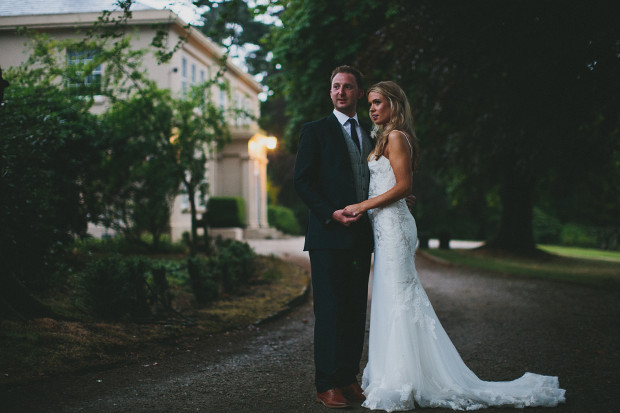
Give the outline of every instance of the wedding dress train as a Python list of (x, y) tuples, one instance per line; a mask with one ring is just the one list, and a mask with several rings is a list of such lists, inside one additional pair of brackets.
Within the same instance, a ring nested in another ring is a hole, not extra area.
[[(375, 241), (375, 250), (369, 342), (369, 360), (363, 374), (362, 387), (367, 398), (363, 405), (368, 408), (390, 411), (412, 410), (416, 407), (440, 407), (458, 410), (472, 410), (493, 406), (554, 406), (565, 400), (565, 390), (560, 389), (557, 377), (526, 373), (518, 380), (503, 382), (489, 382), (480, 380), (464, 363), (442, 326), (419, 280), (415, 266), (414, 254), (417, 238), (416, 224), (403, 199), (388, 206), (368, 211), (373, 225)], [(390, 189), (396, 182), (389, 160), (382, 156), (369, 162), (371, 174), (369, 196), (373, 197)]]

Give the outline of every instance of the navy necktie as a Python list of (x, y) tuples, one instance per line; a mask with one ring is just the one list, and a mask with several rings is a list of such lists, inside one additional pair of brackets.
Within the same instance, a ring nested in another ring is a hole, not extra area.
[(357, 123), (355, 119), (351, 118), (347, 121), (349, 122), (351, 127), (351, 131), (350, 135), (358, 150), (359, 151), (361, 152), (360, 144), (359, 139), (356, 128)]

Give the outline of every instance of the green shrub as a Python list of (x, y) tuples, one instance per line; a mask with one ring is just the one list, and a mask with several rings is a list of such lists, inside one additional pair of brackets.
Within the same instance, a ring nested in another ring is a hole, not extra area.
[(255, 275), (255, 268), (254, 264), (255, 256), (254, 252), (249, 244), (230, 239), (224, 239), (219, 236), (215, 243), (216, 249), (216, 256), (220, 264), (222, 265), (221, 270), (223, 290), (228, 293), (232, 293), (236, 292), (250, 279)]
[[(85, 253), (95, 252), (106, 253), (133, 254), (142, 254), (154, 251), (153, 244), (153, 237), (149, 234), (144, 234), (141, 239), (142, 243), (131, 242), (119, 235), (102, 238), (97, 238), (90, 236), (74, 240), (72, 248)], [(183, 241), (173, 242), (169, 235), (163, 235), (160, 239), (156, 252), (167, 253), (181, 253), (186, 252), (187, 248)]]
[(148, 244), (148, 248), (152, 253), (152, 251), (164, 253), (183, 253), (187, 252), (187, 247), (185, 243), (181, 240), (177, 241), (172, 241), (170, 234), (164, 234), (160, 236), (158, 244), (156, 249), (154, 249), (153, 237), (150, 233), (146, 233), (141, 236), (141, 242)]
[(147, 260), (143, 258), (123, 259), (119, 254), (93, 261), (86, 265), (84, 271), (84, 284), (88, 306), (94, 315), (106, 319), (117, 319), (126, 315), (137, 316), (146, 316), (149, 312), (149, 304), (146, 274), (149, 264)]
[(562, 231), (562, 223), (555, 217), (545, 213), (544, 211), (538, 208), (534, 208), (533, 213), (533, 230), (536, 243), (551, 244), (557, 243), (560, 239), (560, 235)]
[(73, 248), (78, 251), (85, 253), (91, 253), (95, 252), (100, 253), (116, 253), (120, 254), (127, 253), (145, 252), (143, 247), (139, 252), (131, 249), (135, 249), (126, 239), (119, 235), (114, 236), (107, 236), (103, 238), (98, 238), (91, 236), (87, 236), (83, 238), (76, 239), (73, 243)]
[(602, 249), (611, 250), (620, 250), (620, 226), (613, 226), (612, 225), (605, 227), (592, 227), (592, 233), (596, 234), (597, 242), (597, 247)]
[(210, 302), (216, 300), (221, 295), (221, 282), (222, 276), (220, 272), (221, 266), (217, 257), (204, 258), (197, 256), (188, 258), (187, 262), (187, 266), (193, 292), (196, 298), (197, 302), (202, 303)]
[(593, 231), (585, 227), (576, 224), (568, 223), (562, 227), (562, 230), (560, 236), (560, 245), (584, 247), (590, 247), (597, 248), (597, 236)]
[(243, 198), (239, 197), (210, 197), (207, 203), (207, 220), (210, 227), (220, 228), (223, 227), (245, 227), (245, 206)]
[(172, 299), (169, 282), (167, 276), (167, 266), (162, 263), (158, 263), (151, 266), (151, 274), (152, 276), (150, 286), (150, 291), (155, 302), (161, 304), (165, 308), (170, 308)]
[(118, 319), (124, 316), (143, 317), (151, 315), (151, 310), (169, 309), (171, 305), (171, 294), (168, 276), (175, 273), (178, 278), (180, 273), (184, 273), (184, 267), (177, 262), (164, 260), (158, 261), (143, 257), (137, 257), (125, 258), (120, 255), (116, 254), (90, 262), (83, 269), (83, 281), (86, 305), (93, 315), (106, 319)]
[(248, 244), (234, 240), (218, 237), (215, 243), (213, 256), (205, 258), (197, 256), (188, 259), (187, 266), (193, 292), (198, 303), (207, 303), (218, 299), (222, 292), (233, 294), (239, 292), (248, 280), (254, 277), (256, 273), (254, 252)]
[(272, 225), (279, 230), (287, 234), (296, 235), (300, 235), (301, 231), (299, 223), (298, 223), (294, 213), (291, 209), (281, 206), (268, 206), (268, 220), (270, 225)]
[[(13, 275), (33, 291), (51, 287), (49, 275), (66, 263), (65, 248), (72, 243), (72, 234), (83, 232), (92, 211), (89, 195), (99, 184), (101, 177), (98, 167), (106, 155), (106, 135), (97, 116), (88, 110), (91, 104), (82, 96), (75, 96), (59, 82), (49, 80), (56, 78), (37, 63), (29, 67), (14, 67), (5, 72), (5, 77), (10, 80), (0, 112), (0, 282), (4, 286)], [(51, 58), (53, 53), (49, 50), (44, 53)], [(13, 297), (2, 297), (10, 303)]]

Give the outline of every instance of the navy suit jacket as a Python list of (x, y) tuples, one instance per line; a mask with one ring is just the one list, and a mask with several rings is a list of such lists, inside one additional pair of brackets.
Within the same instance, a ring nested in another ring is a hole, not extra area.
[[(357, 203), (353, 173), (342, 127), (333, 113), (332, 114), (326, 118), (304, 124), (301, 129), (301, 135), (294, 169), (294, 182), (297, 193), (309, 208), (309, 221), (306, 236), (304, 250), (323, 249), (367, 249), (372, 252), (372, 229), (367, 216), (347, 227), (332, 219), (332, 213), (348, 205)], [(368, 126), (360, 123), (362, 128), (369, 134)]]

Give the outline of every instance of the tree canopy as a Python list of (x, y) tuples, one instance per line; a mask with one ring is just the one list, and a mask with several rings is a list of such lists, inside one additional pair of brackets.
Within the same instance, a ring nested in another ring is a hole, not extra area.
[[(498, 231), (491, 244), (502, 249), (533, 250), (532, 217), (533, 204), (542, 205), (566, 219), (578, 219), (590, 224), (618, 225), (619, 203), (614, 195), (618, 189), (619, 117), (620, 30), (611, 12), (611, 3), (510, 1), (448, 2), (391, 0), (380, 2), (365, 0), (339, 2), (287, 0), (278, 2), (286, 8), (279, 16), (283, 27), (274, 27), (267, 44), (273, 52), (272, 74), (265, 80), (274, 93), (267, 102), (283, 98), (288, 124), (284, 132), (290, 148), (295, 151), (298, 130), (302, 123), (326, 115), (330, 110), (328, 78), (333, 67), (342, 64), (354, 64), (366, 74), (368, 83), (388, 79), (396, 80), (407, 93), (411, 101), (423, 152), (421, 173), (440, 177), (452, 186), (454, 202), (468, 203), (474, 208), (484, 208), (488, 194), (495, 193), (501, 201), (501, 217)], [(424, 203), (424, 194), (419, 194), (420, 202)]]
[(202, 25), (198, 27), (203, 33), (222, 46), (229, 48), (233, 46), (238, 47), (243, 47), (245, 51), (244, 59), (250, 73), (257, 74), (269, 70), (268, 56), (269, 52), (267, 48), (262, 47), (261, 43), (270, 31), (270, 25), (257, 20), (257, 16), (266, 12), (267, 6), (259, 6), (250, 7), (245, 0), (194, 0), (193, 4), (199, 7), (206, 6), (207, 10), (202, 15)]

